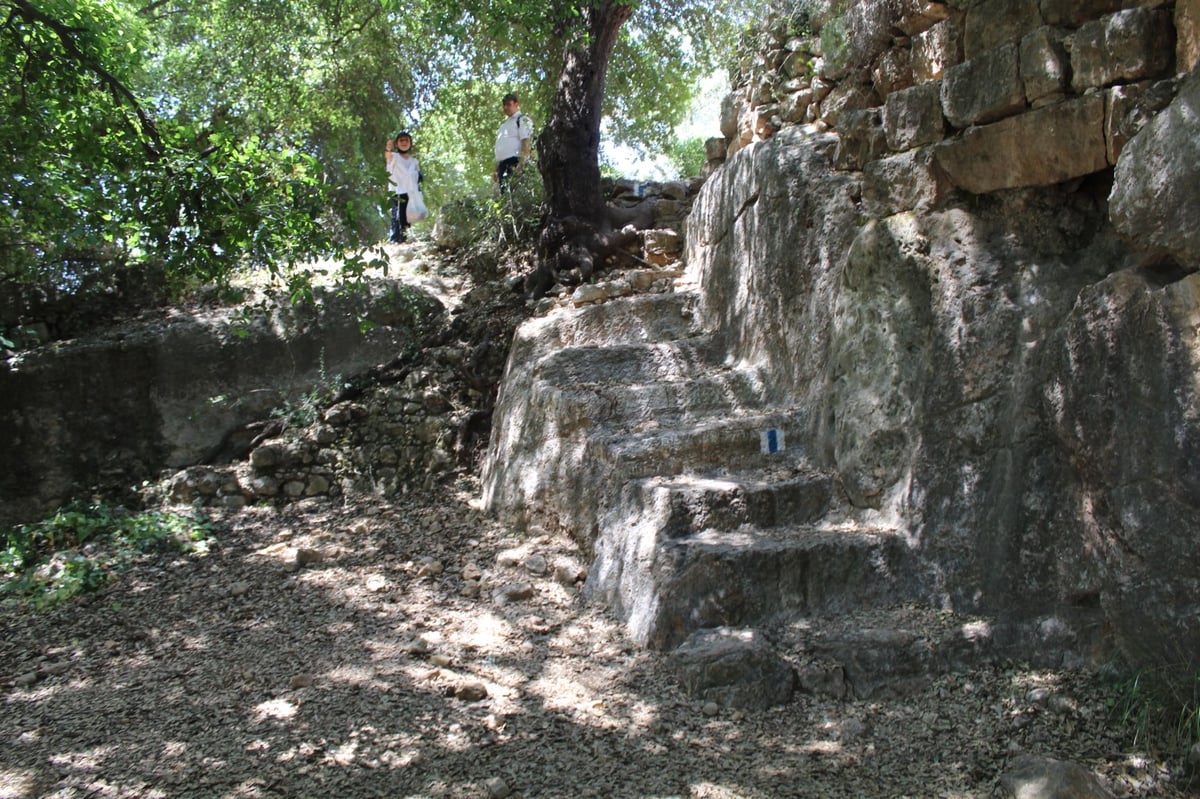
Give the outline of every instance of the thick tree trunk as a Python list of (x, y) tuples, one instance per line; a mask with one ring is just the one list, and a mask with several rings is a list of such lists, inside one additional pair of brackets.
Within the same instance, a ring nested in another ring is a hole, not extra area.
[(621, 27), (633, 11), (631, 3), (610, 1), (589, 3), (583, 10), (585, 36), (579, 36), (565, 48), (564, 63), (550, 119), (539, 141), (539, 161), (545, 187), (549, 212), (539, 245), (539, 266), (528, 287), (532, 294), (541, 294), (557, 279), (580, 282), (590, 276), (607, 246), (609, 230), (602, 193), (598, 160), (601, 114), (608, 64)]

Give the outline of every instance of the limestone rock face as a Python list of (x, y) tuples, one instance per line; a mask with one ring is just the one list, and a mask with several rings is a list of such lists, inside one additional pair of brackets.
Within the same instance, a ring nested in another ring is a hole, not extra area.
[(1158, 290), (1131, 271), (1121, 271), (1082, 291), (1059, 333), (1039, 402), (1067, 462), (1079, 465), (1071, 500), (1084, 511), (1070, 524), (1082, 540), (1089, 543), (1100, 568), (1096, 573), (1106, 613), (1126, 654), (1135, 663), (1169, 662), (1200, 647), (1200, 632), (1194, 626), (1200, 612), (1200, 566), (1193, 555), (1198, 540), (1194, 524), (1200, 497), (1197, 409), (1200, 403), (1194, 378), (1200, 341), (1200, 275), (1195, 274)]
[(1114, 183), (1110, 199), (1112, 219), (1119, 231), (1145, 250), (1174, 257), (1190, 268), (1200, 267), (1200, 167), (1200, 138), (1197, 134), (1197, 120), (1200, 115), (1200, 74), (1193, 73), (1184, 83), (1174, 101), (1125, 146), (1115, 170)]
[[(1199, 544), (1190, 525), (1200, 494), (1190, 477), (1199, 437), (1188, 373), (1195, 277), (1162, 289), (1130, 270), (1140, 257), (1117, 241), (1095, 194), (1066, 187), (1025, 191), (962, 207), (903, 214), (857, 224), (843, 212), (858, 186), (826, 168), (830, 145), (820, 138), (788, 141), (783, 135), (735, 158), (702, 191), (690, 230), (689, 263), (704, 287), (699, 316), (728, 335), (732, 359), (759, 363), (777, 395), (801, 408), (797, 425), (806, 450), (837, 473), (853, 505), (906, 517), (923, 554), (937, 562), (953, 602), (978, 603), (1031, 617), (1088, 616), (1098, 602), (1131, 633), (1150, 630), (1149, 617), (1181, 622), (1169, 637), (1185, 636), (1196, 577), (1181, 549)], [(1124, 585), (1134, 561), (1162, 583), (1141, 595)], [(1161, 415), (1114, 412), (1122, 397), (1157, 408)], [(1108, 308), (1106, 326), (1138, 323), (1138, 329), (1103, 329), (1094, 314)], [(1117, 541), (1141, 541), (1118, 557)]]

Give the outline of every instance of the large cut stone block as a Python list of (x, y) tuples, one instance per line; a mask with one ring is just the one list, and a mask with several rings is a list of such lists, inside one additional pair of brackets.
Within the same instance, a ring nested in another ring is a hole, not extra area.
[(947, 69), (941, 88), (941, 98), (946, 119), (958, 128), (995, 121), (1023, 110), (1027, 105), (1019, 70), (1019, 44), (1013, 43), (988, 52), (982, 56)]
[(1043, 24), (1038, 0), (989, 0), (974, 4), (967, 12), (964, 35), (964, 52), (967, 59), (974, 59), (997, 47), (1015, 42), (1025, 35)]
[(871, 71), (872, 81), (876, 94), (881, 98), (887, 98), (891, 93), (911, 87), (914, 82), (910, 48), (895, 47), (885, 52), (876, 62)]
[(939, 141), (944, 136), (945, 126), (941, 108), (940, 83), (935, 82), (924, 84), (889, 95), (886, 101), (883, 119), (888, 145), (892, 150), (900, 151)]
[(911, 61), (914, 79), (918, 83), (941, 79), (946, 69), (963, 62), (963, 53), (961, 24), (958, 19), (953, 17), (935, 25), (927, 31), (913, 37), (911, 47)]
[(873, 108), (880, 105), (881, 101), (871, 85), (867, 83), (846, 82), (835, 87), (820, 103), (820, 117), (829, 125), (836, 126), (841, 115), (851, 111)]
[(1175, 50), (1174, 29), (1170, 12), (1159, 9), (1135, 8), (1113, 14), (1082, 26), (1072, 38), (1071, 47), (1072, 86), (1080, 94), (1087, 89), (1152, 77), (1162, 74), (1170, 65)]
[(1020, 45), (1020, 71), (1028, 103), (1035, 104), (1041, 99), (1063, 94), (1070, 84), (1070, 57), (1065, 46), (1066, 30), (1045, 26), (1024, 37)]
[(853, 170), (860, 170), (869, 162), (887, 153), (887, 143), (878, 108), (864, 110), (852, 111), (842, 114), (838, 122), (837, 128), (840, 139), (835, 162), (838, 169)]
[(924, 210), (938, 207), (953, 188), (946, 177), (933, 161), (933, 154), (930, 148), (910, 150), (898, 155), (873, 161), (865, 167), (862, 193), (864, 212), (870, 217), (881, 218), (898, 213), (919, 209)]
[(944, 170), (954, 185), (974, 193), (984, 193), (1010, 188), (1050, 185), (1108, 168), (1107, 151), (1104, 133), (1105, 96), (1097, 94), (1037, 110), (995, 124), (968, 130), (961, 139), (937, 146), (935, 162)]

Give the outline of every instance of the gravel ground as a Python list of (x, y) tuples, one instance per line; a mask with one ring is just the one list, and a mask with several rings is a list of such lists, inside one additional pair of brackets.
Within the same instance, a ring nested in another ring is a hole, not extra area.
[(582, 558), (570, 541), (535, 530), (516, 535), (473, 510), (474, 482), (464, 476), (455, 486), (399, 501), (308, 502), (281, 509), (249, 508), (220, 520), (217, 546), (206, 556), (162, 556), (140, 562), (118, 583), (84, 602), (39, 615), (0, 610), (0, 799), (43, 797), (819, 797), (991, 797), (1010, 758), (1023, 751), (1072, 760), (1099, 774), (1118, 797), (1188, 797), (1171, 770), (1131, 746), (1124, 733), (1111, 727), (1100, 682), (1086, 674), (1026, 671), (1013, 666), (938, 678), (926, 690), (897, 701), (835, 701), (803, 695), (764, 714), (719, 710), (685, 697), (671, 678), (667, 659), (632, 646), (606, 610), (581, 598)]

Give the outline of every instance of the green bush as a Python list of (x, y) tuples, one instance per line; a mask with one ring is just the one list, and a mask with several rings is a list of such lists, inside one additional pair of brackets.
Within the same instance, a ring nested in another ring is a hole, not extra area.
[(44, 521), (0, 531), (0, 596), (7, 602), (27, 602), (36, 608), (54, 607), (80, 594), (97, 589), (119, 576), (141, 555), (163, 551), (205, 553), (211, 543), (212, 527), (203, 517), (156, 511), (135, 512), (102, 503), (68, 505)]
[(434, 236), (440, 246), (459, 252), (463, 259), (463, 265), (475, 280), (490, 280), (498, 276), (500, 262), (506, 253), (531, 251), (536, 247), (539, 231), (546, 212), (544, 189), (540, 176), (535, 169), (527, 167), (521, 174), (510, 178), (508, 191), (500, 192), (491, 189), (472, 195), (455, 199), (442, 205)]

